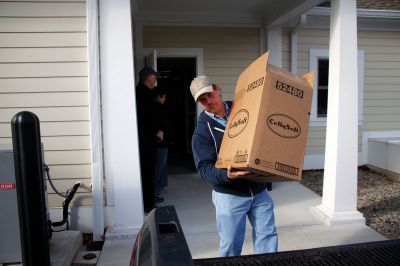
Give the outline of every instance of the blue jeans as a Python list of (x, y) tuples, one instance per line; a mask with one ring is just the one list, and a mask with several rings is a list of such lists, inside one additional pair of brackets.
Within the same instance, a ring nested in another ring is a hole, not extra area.
[(213, 190), (212, 195), (213, 202), (216, 209), (216, 218), (219, 236), (220, 236), (220, 256), (239, 256), (241, 253), (245, 235), (246, 223), (246, 215), (248, 218), (253, 228), (252, 233), (254, 253), (256, 254), (272, 252), (277, 252), (278, 238), (275, 225), (274, 212), (273, 213), (274, 205), (272, 199), (269, 195), (266, 190), (250, 197), (243, 197), (217, 192)]
[(155, 171), (155, 194), (159, 194), (164, 187), (168, 186), (168, 177), (167, 164), (168, 152), (168, 148), (159, 148), (159, 146), (156, 150)]

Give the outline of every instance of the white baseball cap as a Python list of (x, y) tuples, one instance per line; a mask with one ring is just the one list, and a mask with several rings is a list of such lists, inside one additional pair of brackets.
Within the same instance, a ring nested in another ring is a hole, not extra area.
[(195, 101), (197, 101), (198, 98), (201, 94), (211, 92), (213, 91), (213, 88), (211, 79), (207, 76), (199, 76), (195, 78), (194, 78), (190, 86), (190, 90)]

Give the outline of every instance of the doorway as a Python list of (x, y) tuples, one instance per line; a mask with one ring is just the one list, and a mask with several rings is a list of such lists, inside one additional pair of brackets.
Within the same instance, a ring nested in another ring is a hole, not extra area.
[(167, 93), (166, 107), (171, 124), (171, 142), (169, 147), (168, 162), (168, 174), (191, 173), (196, 171), (194, 166), (191, 147), (191, 138), (194, 130), (197, 117), (196, 114), (196, 106), (189, 88), (191, 82), (196, 75), (196, 57), (157, 57), (157, 70), (159, 73), (158, 86), (164, 88)]

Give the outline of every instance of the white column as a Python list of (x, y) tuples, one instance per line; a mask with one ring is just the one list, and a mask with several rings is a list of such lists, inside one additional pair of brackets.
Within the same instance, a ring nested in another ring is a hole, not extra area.
[(267, 35), (267, 48), (270, 53), (269, 58), (269, 63), (273, 65), (278, 67), (282, 67), (282, 32), (280, 27), (276, 28), (270, 29), (268, 29)]
[(329, 70), (328, 105), (327, 125), (323, 193), (322, 204), (311, 209), (311, 213), (326, 224), (353, 223), (365, 223), (365, 219), (361, 213), (357, 211), (357, 182), (358, 148), (358, 112), (357, 38), (357, 27), (356, 0), (331, 0), (331, 12)]
[(108, 191), (112, 190), (111, 200), (114, 204), (115, 220), (114, 229), (121, 234), (133, 234), (141, 227), (143, 220), (143, 210), (138, 147), (137, 126), (135, 96), (135, 80), (133, 50), (131, 11), (131, 0), (104, 0), (99, 2), (100, 12), (100, 31), (101, 71), (102, 101), (103, 127), (104, 155), (105, 177)]
[(92, 165), (92, 193), (93, 207), (92, 211), (93, 223), (93, 240), (100, 241), (104, 231), (104, 214), (103, 203), (104, 199), (103, 194), (103, 164), (102, 149), (103, 151), (102, 141), (100, 99), (100, 88), (99, 51), (98, 46), (99, 42), (98, 35), (98, 9), (97, 0), (87, 0), (87, 7), (88, 29), (88, 43), (89, 83), (88, 81), (89, 87), (90, 101), (89, 101), (91, 121), (91, 145), (92, 151), (91, 155)]

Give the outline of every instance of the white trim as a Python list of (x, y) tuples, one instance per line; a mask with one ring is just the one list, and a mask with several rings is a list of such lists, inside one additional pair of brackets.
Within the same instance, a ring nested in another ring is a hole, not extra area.
[(329, 209), (324, 205), (320, 205), (311, 207), (310, 206), (309, 213), (318, 220), (329, 226), (333, 225), (348, 224), (358, 224), (365, 225), (365, 219), (362, 213), (356, 211), (333, 211)]
[[(387, 19), (388, 18), (399, 19), (400, 17), (400, 11), (394, 10), (384, 10), (364, 9), (357, 9), (357, 17), (374, 18), (383, 18)], [(315, 7), (304, 13), (307, 15), (313, 15), (330, 16), (332, 10), (328, 7)]]
[(364, 96), (364, 70), (365, 54), (364, 50), (358, 50), (357, 53), (357, 61), (358, 81), (358, 125), (361, 125), (363, 121), (363, 112), (364, 108), (363, 107), (364, 99), (363, 94)]
[(298, 30), (302, 28), (305, 25), (306, 21), (306, 15), (301, 15), (298, 22), (294, 27), (291, 32), (291, 40), (290, 44), (291, 54), (290, 71), (295, 74), (297, 74), (297, 69), (298, 53), (297, 48), (298, 50), (297, 43), (297, 34)]
[[(144, 67), (144, 57), (149, 54), (154, 50), (158, 51), (157, 52), (157, 57), (196, 57), (196, 75), (203, 75), (204, 67), (204, 48), (145, 48), (137, 47), (136, 63), (139, 70)], [(136, 30), (141, 36), (143, 39), (143, 25), (141, 25), (136, 27)], [(135, 42), (139, 44), (139, 41)]]
[[(318, 59), (329, 59), (329, 49), (319, 49), (311, 48), (309, 54), (310, 54), (309, 61), (309, 71), (315, 71), (314, 88), (315, 88), (313, 97), (312, 101), (312, 105), (310, 119), (310, 127), (317, 127), (326, 126), (327, 117), (323, 117), (317, 118), (317, 110), (318, 88)], [(363, 104), (364, 82), (364, 59), (365, 55), (364, 50), (358, 50), (357, 56), (358, 64), (358, 124), (361, 125), (363, 116)]]
[(103, 151), (102, 140), (101, 120), (100, 95), (99, 49), (98, 28), (98, 9), (97, 0), (87, 0), (87, 19), (88, 23), (87, 27), (88, 57), (88, 76), (89, 94), (90, 120), (91, 128), (90, 132), (91, 142), (91, 155), (92, 189), (93, 213), (93, 239), (96, 241), (100, 241), (104, 231), (103, 189), (103, 158), (102, 149)]
[(281, 27), (277, 27), (272, 29), (268, 29), (267, 34), (267, 48), (270, 52), (268, 63), (275, 66), (282, 68), (282, 29)]
[(260, 35), (259, 46), (260, 44), (259, 49), (260, 49), (259, 52), (260, 55), (264, 54), (267, 50), (267, 36), (266, 29), (265, 27), (261, 27), (259, 30), (259, 37)]
[[(312, 100), (312, 105), (310, 119), (310, 126), (326, 126), (326, 118), (318, 118), (317, 115), (317, 110), (318, 88), (318, 59), (329, 59), (329, 49), (316, 49), (312, 48), (310, 49), (309, 66), (309, 71), (315, 71), (314, 88), (314, 92)], [(315, 124), (318, 123), (318, 125)]]
[(378, 138), (396, 138), (400, 137), (400, 131), (366, 131), (362, 133), (362, 144), (361, 159), (361, 163), (363, 164), (367, 164), (368, 152), (368, 143), (369, 139)]
[[(400, 12), (392, 10), (372, 10), (359, 9), (357, 12), (357, 26), (358, 30), (379, 31), (400, 31)], [(305, 13), (309, 18), (305, 27), (308, 28), (329, 28), (330, 8), (322, 7), (315, 7)]]

